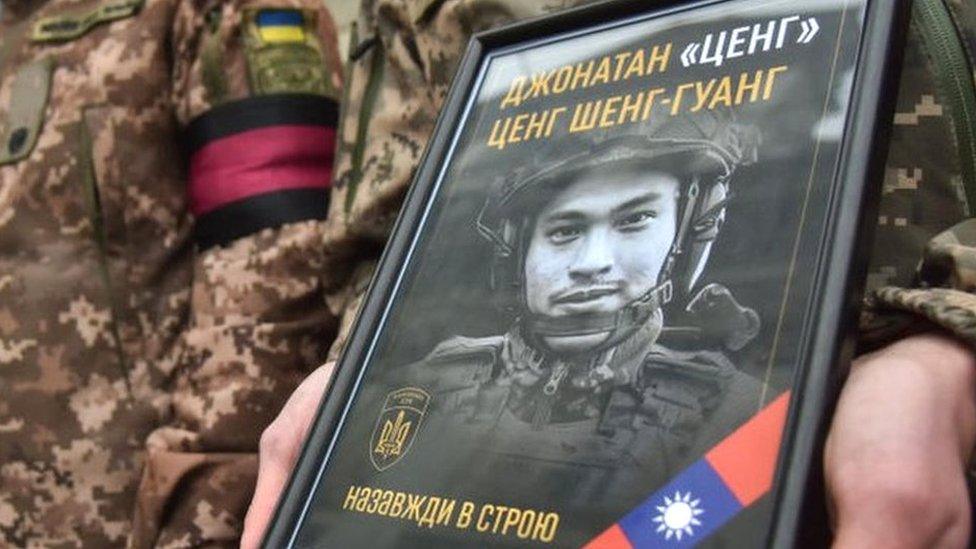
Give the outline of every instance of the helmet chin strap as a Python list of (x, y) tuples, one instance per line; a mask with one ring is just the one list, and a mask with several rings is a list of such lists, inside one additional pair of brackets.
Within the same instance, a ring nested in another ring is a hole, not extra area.
[(649, 320), (654, 313), (673, 298), (673, 284), (669, 279), (656, 286), (615, 313), (600, 313), (559, 316), (533, 314), (523, 319), (526, 334), (530, 334), (535, 344), (547, 347), (543, 338), (576, 337), (608, 333), (608, 338), (588, 352), (599, 352), (615, 346), (634, 333)]

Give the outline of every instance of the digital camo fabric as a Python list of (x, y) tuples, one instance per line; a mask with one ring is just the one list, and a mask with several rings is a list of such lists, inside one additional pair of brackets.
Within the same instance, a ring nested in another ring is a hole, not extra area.
[[(217, 106), (263, 92), (249, 83), (243, 11), (263, 7), (299, 8), (314, 16), (315, 26), (307, 28), (329, 81), (319, 83), (322, 94), (341, 87), (332, 21), (314, 0), (222, 1), (5, 0), (0, 27), (0, 136), (6, 156), (0, 157), (0, 546), (35, 547), (185, 546), (207, 544), (235, 545), (253, 484), (258, 436), (300, 379), (321, 362), (335, 325), (323, 302), (321, 221), (307, 220), (267, 229), (224, 246), (195, 253), (187, 195), (187, 170), (180, 133), (187, 122)], [(27, 73), (31, 86), (18, 85)]]
[[(327, 233), (327, 247), (343, 257), (343, 264), (357, 264), (345, 286), (330, 295), (330, 307), (341, 319), (340, 334), (330, 353), (335, 357), (343, 345), (366, 288), (377, 254), (390, 230), (469, 36), (474, 32), (527, 17), (549, 13), (587, 2), (477, 0), (460, 2), (452, 0), (364, 0), (348, 63), (346, 99), (340, 121), (340, 142), (335, 165), (335, 183)], [(874, 247), (871, 256), (868, 290), (918, 286), (917, 270), (929, 240), (972, 215), (963, 185), (961, 162), (976, 162), (976, 158), (963, 157), (953, 125), (953, 113), (946, 105), (934, 74), (933, 55), (921, 41), (917, 21), (913, 21), (907, 46), (885, 178)], [(870, 294), (862, 313), (861, 342), (864, 349), (880, 346), (915, 326), (920, 313), (976, 344), (976, 330), (968, 324), (948, 321), (937, 304), (925, 311), (904, 305), (896, 289)], [(970, 57), (976, 47), (976, 6), (965, 0), (946, 1)], [(934, 303), (942, 302), (950, 292), (913, 292), (916, 300), (930, 296)], [(975, 246), (963, 251), (976, 257)]]

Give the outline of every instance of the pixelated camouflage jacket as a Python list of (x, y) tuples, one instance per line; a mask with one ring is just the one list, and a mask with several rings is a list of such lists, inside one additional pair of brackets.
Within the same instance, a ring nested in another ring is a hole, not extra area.
[[(931, 30), (941, 22), (962, 39), (964, 60), (971, 67), (976, 44), (976, 3), (968, 0), (918, 0), (915, 5), (899, 90), (891, 146), (883, 184), (883, 193), (868, 282), (868, 296), (862, 317), (861, 342), (865, 350), (924, 325), (919, 315), (976, 345), (976, 303), (960, 282), (976, 258), (976, 235), (967, 230), (949, 232), (958, 236), (950, 254), (945, 245), (953, 236), (935, 237), (969, 217), (976, 192), (976, 152), (970, 133), (976, 125), (966, 105), (953, 100), (959, 86), (973, 88), (971, 80), (953, 83), (937, 61), (944, 60), (940, 37)], [(347, 68), (346, 101), (340, 119), (340, 143), (335, 163), (333, 196), (326, 245), (344, 258), (343, 265), (357, 264), (343, 288), (330, 296), (330, 307), (341, 319), (340, 335), (329, 354), (336, 356), (344, 342), (367, 285), (378, 250), (388, 234), (420, 158), (466, 41), (473, 32), (522, 18), (552, 12), (586, 1), (442, 0), (363, 0), (361, 16), (352, 40)], [(926, 279), (926, 274), (958, 270), (957, 275)], [(921, 258), (939, 264), (939, 269), (919, 268)], [(936, 292), (931, 286), (947, 286)]]
[[(254, 199), (219, 188), (227, 170), (245, 179), (253, 165), (229, 163), (228, 143), (260, 134), (287, 177), (288, 147), (275, 147), (274, 117), (263, 102), (292, 91), (285, 103), (319, 104), (338, 94), (341, 78), (333, 22), (314, 0), (6, 0), (0, 20), (0, 546), (30, 547), (235, 545), (254, 482), (258, 438), (300, 379), (321, 362), (336, 327), (323, 301), (321, 226), (326, 202), (317, 203), (318, 214), (282, 216), (279, 208), (252, 208)], [(297, 151), (327, 177), (295, 191), (326, 193), (332, 148), (323, 140), (315, 150)], [(262, 36), (253, 8), (286, 7), (266, 17), (284, 24)], [(276, 189), (262, 173), (250, 179), (253, 188), (273, 195)], [(335, 131), (315, 122), (304, 128), (316, 136)], [(209, 218), (206, 246), (193, 228)], [(199, 130), (193, 143), (180, 137), (190, 124)], [(234, 215), (259, 212), (242, 226)], [(251, 125), (228, 121), (228, 111)]]

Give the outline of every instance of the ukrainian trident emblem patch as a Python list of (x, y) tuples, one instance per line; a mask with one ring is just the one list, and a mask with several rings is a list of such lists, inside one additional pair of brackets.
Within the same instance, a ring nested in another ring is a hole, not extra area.
[(399, 389), (388, 394), (373, 431), (370, 442), (370, 461), (378, 471), (384, 471), (396, 463), (407, 453), (425, 415), (430, 399), (429, 394), (421, 389), (409, 387)]

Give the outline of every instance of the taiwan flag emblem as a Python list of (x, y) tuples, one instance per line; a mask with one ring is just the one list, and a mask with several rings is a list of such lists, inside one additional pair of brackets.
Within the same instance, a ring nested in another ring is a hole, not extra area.
[(770, 491), (789, 403), (789, 393), (784, 393), (752, 418), (613, 525), (586, 545), (584, 549), (637, 549), (694, 547), (724, 525), (741, 511), (753, 504)]
[(701, 500), (693, 497), (691, 492), (682, 493), (676, 491), (672, 497), (664, 496), (662, 504), (657, 506), (658, 515), (653, 518), (652, 522), (658, 524), (655, 533), (661, 534), (667, 541), (673, 538), (677, 541), (681, 541), (683, 537), (691, 538), (695, 536), (695, 529), (704, 526), (699, 517), (706, 512), (701, 506)]

